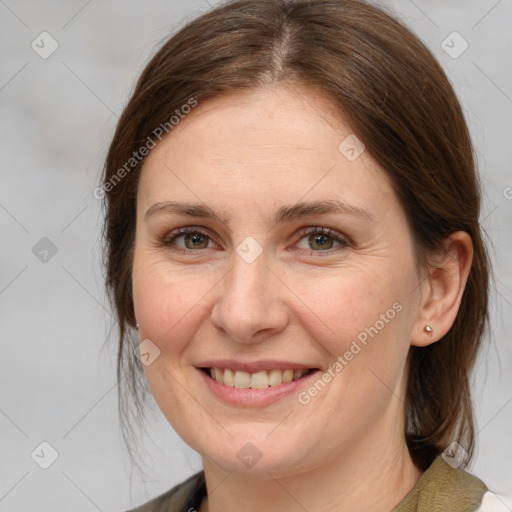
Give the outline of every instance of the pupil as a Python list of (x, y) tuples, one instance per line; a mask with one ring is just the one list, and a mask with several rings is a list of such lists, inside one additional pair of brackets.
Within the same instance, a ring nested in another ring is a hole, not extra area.
[[(322, 246), (326, 243), (329, 237), (325, 235), (322, 234), (312, 235), (313, 241), (313, 245)], [(325, 247), (319, 247), (321, 248), (325, 248)], [(326, 248), (330, 248), (331, 247), (327, 247)]]
[[(195, 234), (190, 234), (186, 235), (186, 241), (191, 241), (193, 246), (192, 248), (197, 248), (198, 244), (202, 243), (201, 242), (202, 235), (198, 233), (193, 233)], [(187, 244), (186, 244), (187, 246), (189, 245)]]

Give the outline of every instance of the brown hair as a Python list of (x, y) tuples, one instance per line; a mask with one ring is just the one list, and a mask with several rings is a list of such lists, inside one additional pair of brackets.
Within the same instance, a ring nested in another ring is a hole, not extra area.
[[(474, 247), (473, 262), (456, 321), (442, 340), (424, 348), (410, 347), (405, 408), (407, 416), (405, 435), (414, 464), (423, 469), (454, 440), (468, 451), (467, 464), (473, 453), (475, 436), (469, 377), (488, 321), (488, 295), (489, 263), (479, 224), (480, 190), (471, 141), (461, 107), (447, 77), (428, 49), (402, 24), (381, 9), (358, 0), (239, 0), (222, 5), (190, 22), (167, 40), (146, 66), (119, 121), (106, 160), (102, 181), (106, 212), (104, 228), (106, 283), (119, 325), (118, 372), (121, 420), (128, 418), (128, 403), (131, 399), (140, 413), (147, 391), (140, 362), (132, 355), (136, 342), (131, 278), (135, 229), (136, 195), (143, 158), (126, 171), (126, 164), (153, 132), (192, 98), (200, 101), (226, 92), (254, 88), (259, 85), (285, 83), (308, 87), (327, 95), (348, 120), (352, 130), (364, 143), (368, 151), (387, 173), (407, 213), (417, 252), (419, 265), (425, 267), (450, 233), (461, 230), (470, 234)], [(124, 438), (131, 424), (122, 420)]]

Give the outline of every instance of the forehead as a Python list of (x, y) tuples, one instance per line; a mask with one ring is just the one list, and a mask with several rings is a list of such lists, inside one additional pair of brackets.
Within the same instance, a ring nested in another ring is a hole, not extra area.
[(383, 212), (396, 200), (386, 175), (366, 151), (353, 161), (342, 150), (354, 137), (348, 124), (328, 99), (309, 90), (274, 87), (221, 95), (199, 104), (176, 125), (167, 137), (150, 152), (144, 164), (140, 181), (138, 202), (144, 205), (177, 197), (219, 203), (247, 206), (253, 202), (261, 209), (304, 199), (312, 200), (329, 198), (355, 202), (358, 207), (373, 201), (377, 216), (380, 204)]

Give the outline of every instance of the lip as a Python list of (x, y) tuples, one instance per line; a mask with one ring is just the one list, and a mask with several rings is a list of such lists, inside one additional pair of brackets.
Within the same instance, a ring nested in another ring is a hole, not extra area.
[(291, 369), (295, 370), (300, 369), (311, 369), (316, 367), (305, 364), (275, 360), (262, 360), (244, 363), (243, 362), (225, 359), (220, 359), (216, 360), (210, 360), (202, 362), (196, 365), (196, 368), (211, 368), (215, 367), (223, 369), (229, 369), (233, 371), (244, 371), (250, 373), (255, 373), (262, 370), (281, 369)]
[[(284, 398), (297, 393), (300, 388), (308, 385), (311, 380), (321, 371), (319, 370), (313, 370), (306, 375), (299, 379), (284, 383), (277, 386), (270, 386), (264, 389), (254, 389), (250, 388), (240, 389), (224, 385), (211, 378), (201, 368), (196, 368), (208, 389), (218, 398), (226, 403), (240, 407), (247, 407), (260, 408), (274, 403)], [(296, 368), (298, 369), (304, 368), (304, 365)], [(274, 368), (279, 368), (279, 366), (274, 366)]]

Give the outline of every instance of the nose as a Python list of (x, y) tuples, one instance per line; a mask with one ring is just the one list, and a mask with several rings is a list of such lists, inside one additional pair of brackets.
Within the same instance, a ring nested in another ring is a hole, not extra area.
[(261, 342), (283, 331), (286, 327), (289, 321), (285, 297), (287, 288), (270, 267), (264, 251), (255, 261), (249, 263), (237, 254), (234, 255), (234, 262), (232, 268), (219, 284), (217, 299), (212, 310), (211, 319), (216, 329), (220, 331), (224, 337), (234, 342), (247, 344)]

